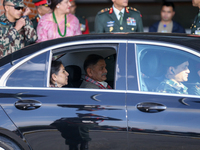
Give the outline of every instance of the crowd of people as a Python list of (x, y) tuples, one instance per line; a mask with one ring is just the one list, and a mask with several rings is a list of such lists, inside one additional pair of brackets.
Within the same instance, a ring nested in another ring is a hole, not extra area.
[[(23, 2), (23, 0), (4, 0), (3, 5), (5, 12), (0, 18), (0, 36), (1, 40), (0, 47), (0, 58), (1, 58), (22, 48), (27, 45), (37, 42), (40, 42), (57, 38), (84, 34), (88, 34), (90, 33), (87, 19), (76, 15), (76, 5), (75, 0), (35, 0), (31, 1), (35, 4), (36, 9), (38, 13), (31, 21), (28, 16), (31, 12), (30, 8), (26, 7)], [(120, 0), (112, 0), (113, 4), (111, 8), (105, 8), (98, 12), (95, 18), (95, 32), (98, 33), (121, 32), (143, 32), (143, 27), (142, 16), (139, 10), (132, 7), (128, 7), (128, 1)], [(173, 21), (173, 17), (175, 14), (174, 4), (171, 2), (164, 2), (161, 9), (161, 20), (149, 27), (149, 32), (179, 33), (185, 33), (185, 29), (177, 22)], [(191, 34), (200, 34), (200, 12), (195, 18), (193, 23), (191, 27)], [(194, 7), (200, 7), (200, 0), (191, 0)]]

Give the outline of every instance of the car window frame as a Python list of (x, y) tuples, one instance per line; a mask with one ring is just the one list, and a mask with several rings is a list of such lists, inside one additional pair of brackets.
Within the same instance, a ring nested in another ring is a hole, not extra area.
[[(150, 93), (162, 95), (186, 95), (184, 94), (180, 94), (166, 93), (152, 92), (146, 91), (148, 92), (144, 91), (141, 91), (140, 84), (139, 76), (138, 59), (136, 48), (137, 44), (148, 45), (160, 46), (164, 46), (169, 48), (173, 48), (179, 50), (187, 52), (200, 58), (200, 52), (199, 52), (196, 50), (192, 48), (181, 45), (168, 42), (161, 42), (149, 41), (143, 40), (145, 41), (133, 40), (129, 40), (128, 43), (133, 45), (135, 46), (131, 46), (135, 48), (134, 50), (135, 54), (135, 58), (134, 56), (135, 62), (136, 74), (138, 89), (134, 89), (130, 86), (128, 86), (128, 90), (133, 92), (136, 91), (140, 93), (146, 93), (150, 94)], [(196, 97), (200, 97), (197, 95), (192, 95), (188, 94), (187, 97), (189, 96)], [(127, 76), (127, 82), (130, 83), (130, 80)], [(127, 55), (130, 55), (130, 50), (129, 50)], [(129, 65), (128, 67), (128, 70), (131, 69)]]

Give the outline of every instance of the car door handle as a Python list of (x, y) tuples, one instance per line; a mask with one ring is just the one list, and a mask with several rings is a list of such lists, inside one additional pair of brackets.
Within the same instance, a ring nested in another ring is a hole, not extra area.
[(15, 106), (17, 109), (24, 110), (31, 110), (36, 109), (40, 107), (41, 107), (42, 103), (38, 101), (34, 100), (20, 100), (16, 102), (15, 101)]
[(138, 109), (143, 112), (147, 112), (152, 113), (164, 111), (167, 107), (165, 105), (156, 103), (146, 102), (141, 103), (137, 104), (137, 109)]

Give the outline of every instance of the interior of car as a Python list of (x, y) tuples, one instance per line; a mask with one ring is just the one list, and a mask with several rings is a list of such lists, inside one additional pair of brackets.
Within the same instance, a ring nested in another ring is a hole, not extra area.
[(106, 68), (108, 72), (107, 74), (107, 78), (106, 83), (107, 81), (109, 85), (114, 88), (114, 79), (115, 73), (114, 75), (116, 63), (116, 50), (113, 48), (88, 48), (86, 49), (82, 48), (80, 49), (74, 50), (72, 51), (68, 51), (64, 53), (59, 53), (53, 56), (54, 58), (58, 58), (55, 60), (60, 60), (63, 64), (66, 70), (69, 74), (68, 81), (68, 85), (64, 86), (65, 87), (75, 88), (79, 88), (83, 80), (86, 73), (85, 72), (83, 66), (85, 60), (87, 56), (91, 54), (95, 54), (99, 55), (103, 57), (106, 63)]

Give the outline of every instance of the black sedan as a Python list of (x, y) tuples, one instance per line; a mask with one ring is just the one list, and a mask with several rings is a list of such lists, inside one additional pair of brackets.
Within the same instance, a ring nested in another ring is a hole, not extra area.
[[(200, 38), (191, 35), (173, 34), (134, 33), (132, 34), (114, 34), (84, 35), (57, 39), (31, 45), (5, 57), (0, 60), (0, 150), (14, 149), (15, 150), (80, 150), (107, 150), (142, 149), (167, 150), (172, 149), (177, 150), (200, 149), (200, 96), (191, 92), (193, 86), (198, 87), (200, 64)], [(189, 62), (188, 71), (188, 80), (182, 83), (188, 88), (188, 94), (184, 93), (177, 93), (161, 92), (157, 89), (166, 76), (166, 68), (164, 62), (168, 62), (180, 59), (172, 57), (180, 55), (185, 56)], [(89, 54), (97, 54), (103, 56), (107, 65), (107, 82), (111, 85), (112, 89), (93, 89), (79, 88), (85, 74), (83, 67), (84, 61)], [(58, 88), (50, 87), (50, 70), (52, 60), (61, 60), (69, 74), (69, 83), (67, 87)]]

